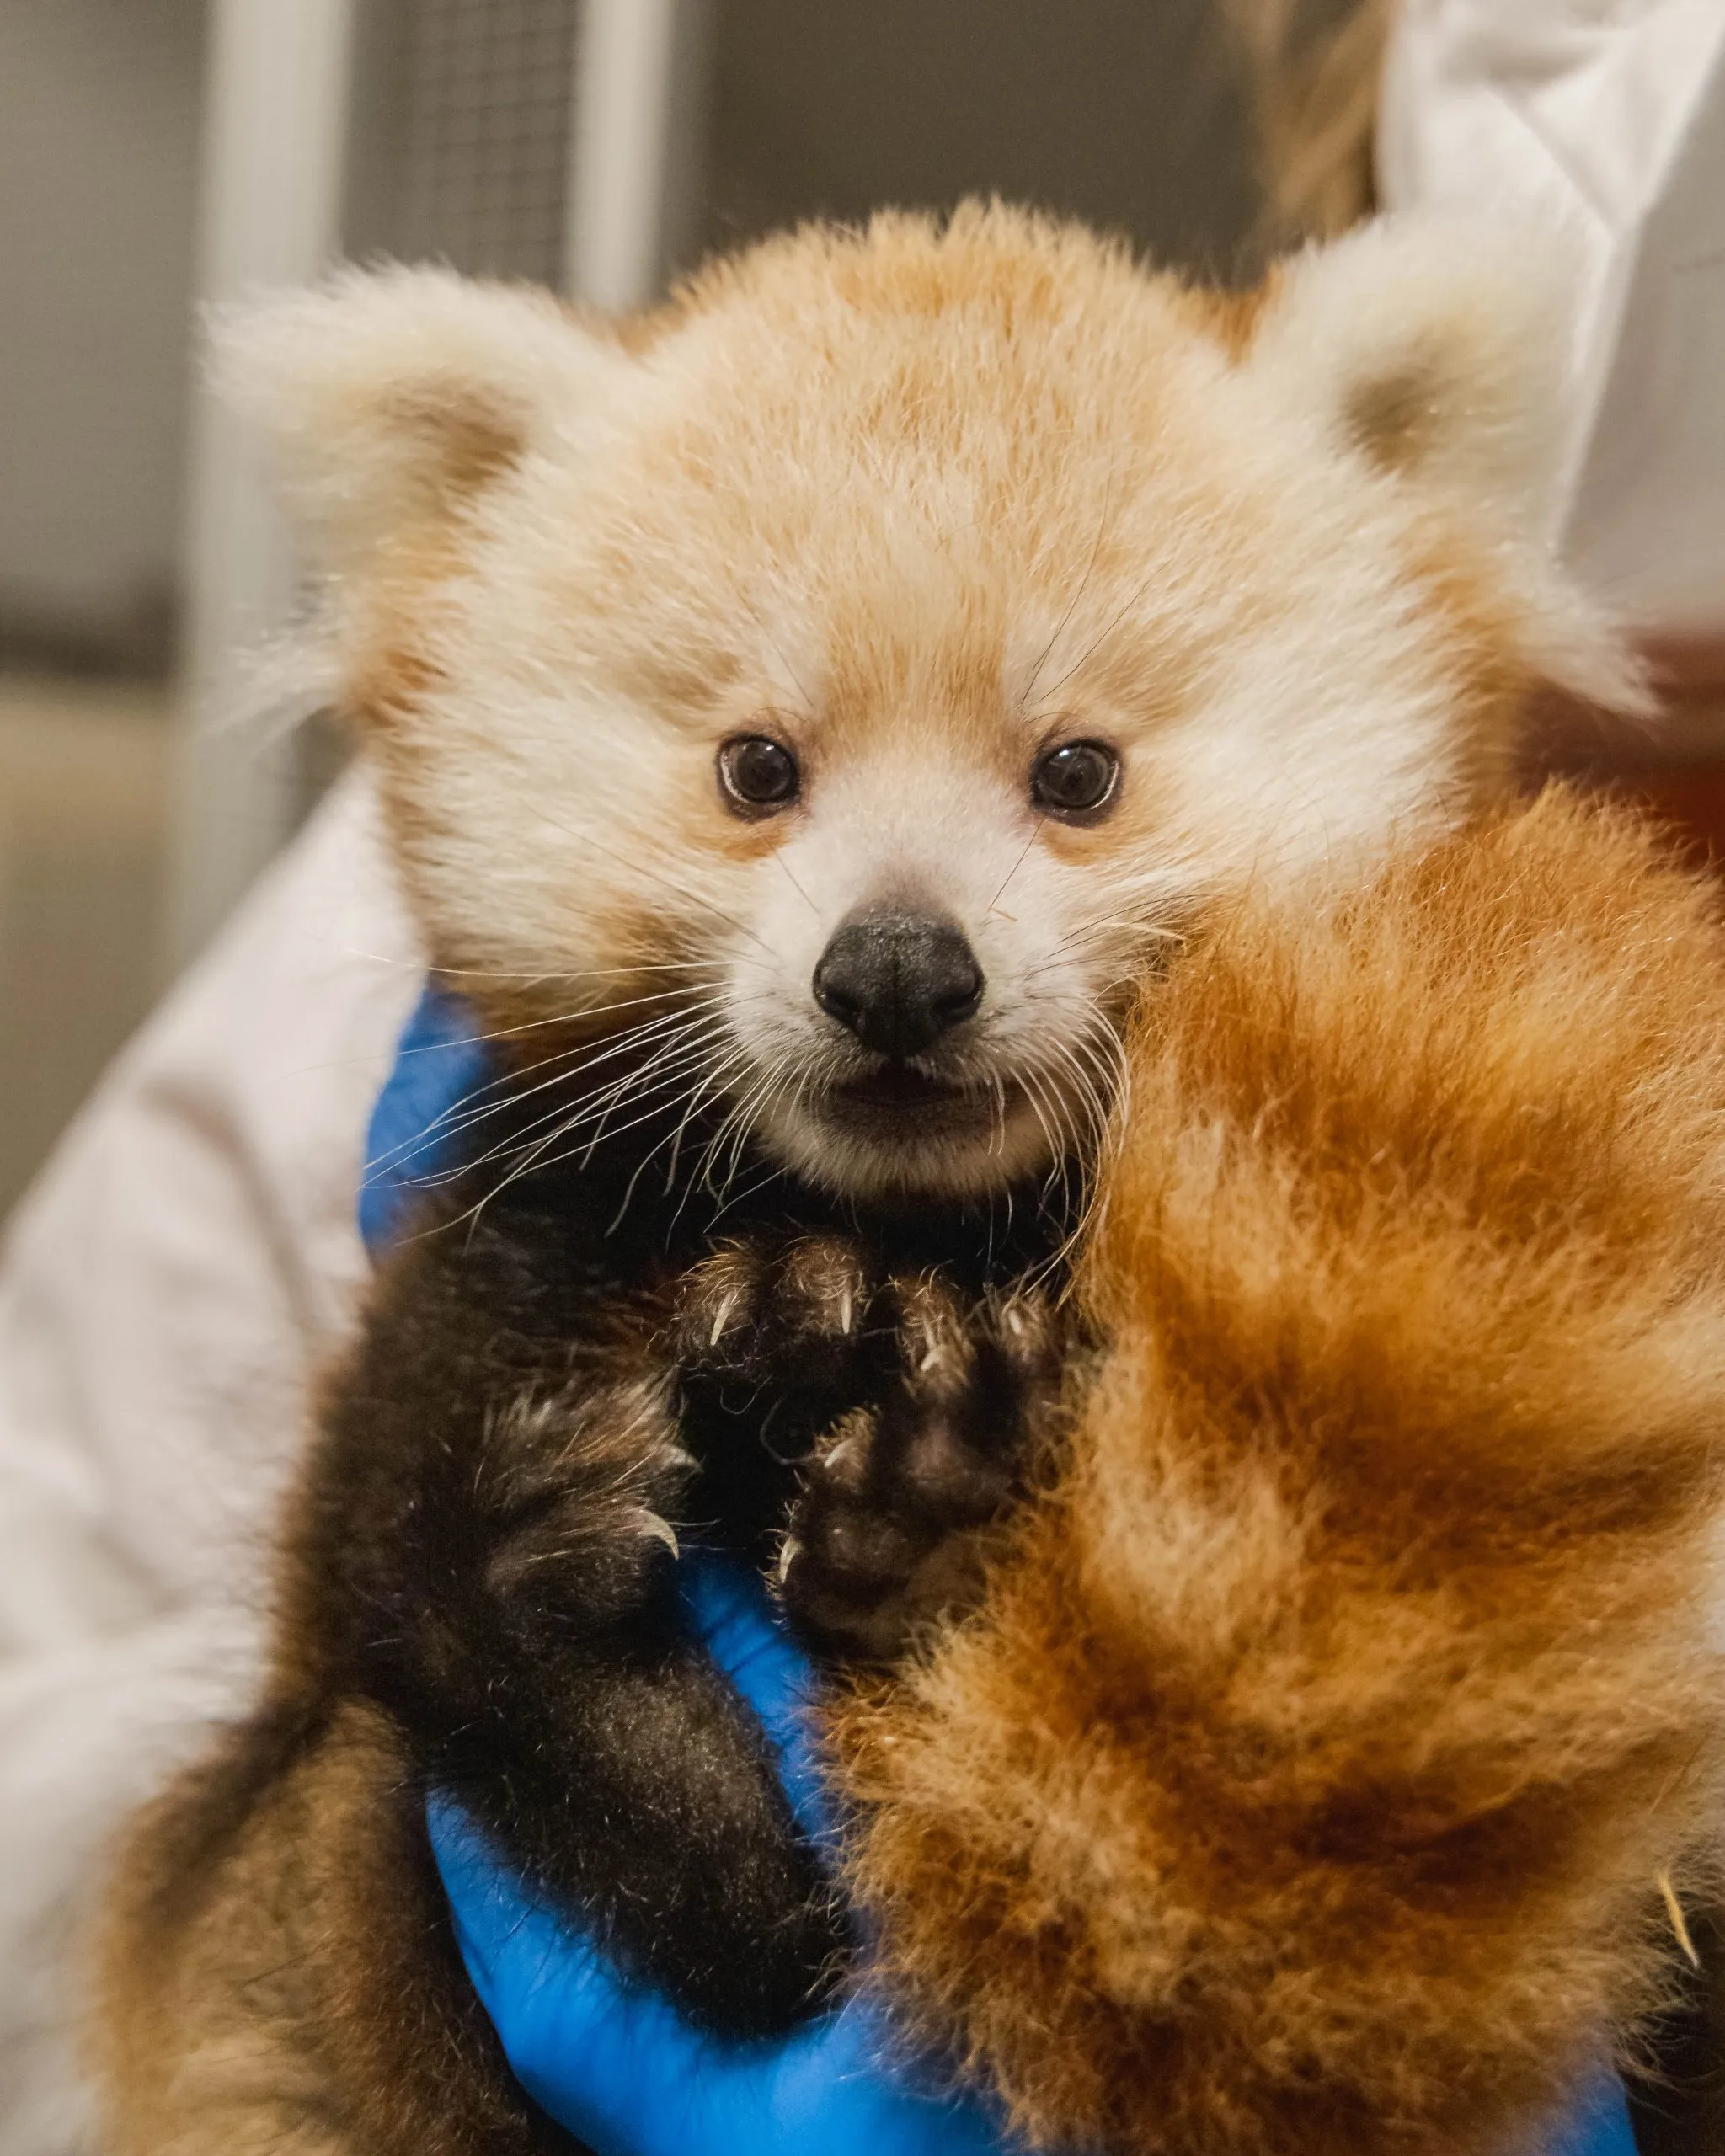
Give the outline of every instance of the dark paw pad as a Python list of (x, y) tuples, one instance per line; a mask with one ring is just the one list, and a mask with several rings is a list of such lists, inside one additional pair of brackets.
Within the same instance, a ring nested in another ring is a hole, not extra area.
[(887, 1660), (901, 1654), (918, 1632), (975, 1599), (988, 1528), (1002, 1516), (1020, 1486), (1032, 1438), (1044, 1424), (1060, 1380), (1060, 1353), (1054, 1315), (1029, 1296), (964, 1306), (936, 1280), (893, 1283), (899, 1368), (882, 1401), (848, 1415), (833, 1428), (805, 1465), (803, 1486), (781, 1554), (777, 1583), (785, 1605), (806, 1634), (828, 1652)]
[(771, 1252), (745, 1243), (722, 1249), (691, 1272), (681, 1283), (672, 1327), (679, 1358), (687, 1365), (718, 1374), (770, 1375), (784, 1369), (789, 1360), (808, 1371), (839, 1363), (853, 1352), (867, 1310), (870, 1287), (858, 1246), (840, 1235), (804, 1237)]

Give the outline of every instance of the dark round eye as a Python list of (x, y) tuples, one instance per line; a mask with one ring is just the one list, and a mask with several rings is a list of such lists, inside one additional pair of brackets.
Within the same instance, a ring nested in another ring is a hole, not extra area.
[(760, 816), (790, 804), (798, 797), (800, 771), (791, 750), (768, 736), (738, 736), (724, 743), (718, 752), (718, 768), (722, 787), (734, 812), (747, 816)]
[(1062, 744), (1045, 752), (1037, 761), (1032, 772), (1031, 792), (1037, 806), (1049, 814), (1067, 818), (1081, 818), (1094, 814), (1109, 803), (1117, 790), (1120, 768), (1118, 754), (1105, 743), (1081, 740)]

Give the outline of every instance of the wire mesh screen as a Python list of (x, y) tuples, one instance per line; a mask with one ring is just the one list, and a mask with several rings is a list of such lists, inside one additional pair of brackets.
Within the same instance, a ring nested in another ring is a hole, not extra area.
[(570, 126), (580, 0), (410, 0), (398, 19), (402, 41), (393, 248), (406, 259), (441, 259), (470, 274), (559, 282), (563, 269)]

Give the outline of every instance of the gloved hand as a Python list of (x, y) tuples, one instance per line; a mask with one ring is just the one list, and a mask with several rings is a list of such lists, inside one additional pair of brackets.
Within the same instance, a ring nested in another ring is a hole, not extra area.
[[(542, 2108), (604, 2156), (988, 2156), (1011, 2145), (980, 2105), (921, 2084), (914, 2068), (897, 2057), (877, 2008), (857, 1999), (777, 2044), (726, 2047), (691, 2029), (665, 1999), (621, 1979), (596, 1947), (513, 1879), (452, 1802), (434, 1799), (428, 1823), (464, 1961), (515, 2074)], [(430, 990), (404, 1033), (398, 1064), (375, 1111), (360, 1214), (366, 1240), (376, 1249), (399, 1225), (415, 1185), (441, 1171), (463, 1117), (483, 1107), (490, 1071), (470, 1015), (455, 1001)], [(759, 1582), (716, 1557), (696, 1552), (682, 1560), (679, 1577), (688, 1624), (766, 1727), (798, 1820), (817, 1838), (824, 1830), (819, 1781), (800, 1712), (811, 1679), (809, 1666), (777, 1625)], [(1636, 2156), (1621, 2087), (1607, 2075), (1538, 2156)]]

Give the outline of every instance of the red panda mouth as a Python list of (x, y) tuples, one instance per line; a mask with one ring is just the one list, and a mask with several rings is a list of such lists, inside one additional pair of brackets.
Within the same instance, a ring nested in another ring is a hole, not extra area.
[(831, 1086), (820, 1102), (824, 1115), (862, 1136), (898, 1139), (948, 1136), (983, 1129), (1001, 1118), (1004, 1107), (997, 1092), (934, 1076), (908, 1065), (884, 1062), (873, 1070)]

